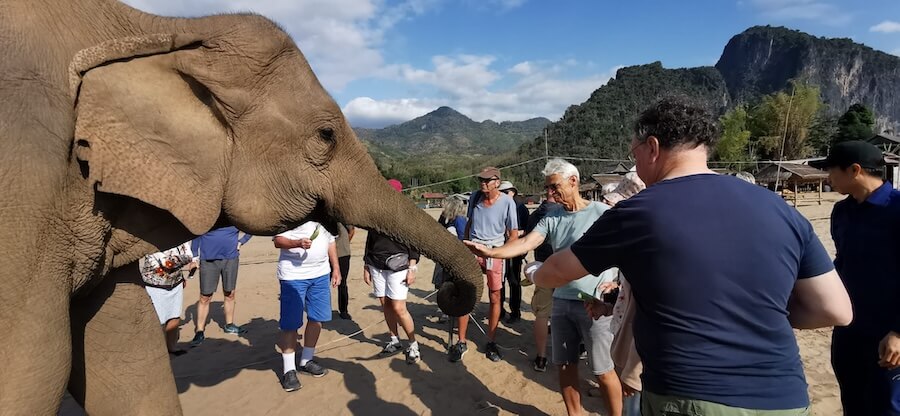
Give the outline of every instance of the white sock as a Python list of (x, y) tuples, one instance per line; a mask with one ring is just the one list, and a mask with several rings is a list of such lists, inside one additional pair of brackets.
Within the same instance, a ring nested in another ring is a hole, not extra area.
[(313, 359), (315, 351), (315, 347), (304, 347), (302, 351), (300, 363), (301, 366), (305, 366), (307, 363)]
[(390, 344), (396, 344), (400, 342), (399, 338), (397, 336), (393, 336), (393, 334), (391, 337)]
[(284, 369), (284, 374), (296, 369), (295, 358), (295, 354), (293, 351), (292, 353), (282, 354)]

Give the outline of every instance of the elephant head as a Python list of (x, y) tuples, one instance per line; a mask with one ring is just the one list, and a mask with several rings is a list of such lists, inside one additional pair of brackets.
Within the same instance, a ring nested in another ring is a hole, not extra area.
[[(74, 152), (83, 174), (100, 194), (113, 195), (154, 208), (162, 218), (144, 223), (175, 222), (181, 233), (166, 244), (204, 233), (217, 223), (228, 223), (255, 235), (273, 235), (309, 220), (318, 220), (333, 230), (335, 221), (375, 230), (414, 247), (443, 266), (452, 276), (438, 294), (439, 305), (449, 315), (462, 316), (471, 311), (484, 286), (477, 264), (462, 244), (403, 196), (391, 190), (333, 100), (318, 81), (305, 58), (289, 36), (271, 22), (259, 16), (229, 15), (195, 19), (154, 19), (148, 34), (116, 39), (79, 52), (70, 66), (70, 81), (76, 105)], [(156, 227), (128, 229), (130, 236), (159, 249), (160, 243), (149, 236)], [(127, 253), (121, 248), (117, 265), (133, 261), (142, 253)]]

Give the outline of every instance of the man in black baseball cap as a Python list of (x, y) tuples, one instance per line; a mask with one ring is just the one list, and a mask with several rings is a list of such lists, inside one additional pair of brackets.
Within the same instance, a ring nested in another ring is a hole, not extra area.
[(881, 151), (875, 146), (869, 143), (862, 141), (848, 141), (834, 145), (826, 159), (810, 162), (809, 165), (816, 168), (826, 170), (832, 167), (839, 167), (843, 169), (849, 168), (855, 164), (871, 173), (878, 173), (875, 176), (881, 177), (881, 171), (884, 165), (884, 158)]
[(882, 153), (875, 145), (860, 141), (849, 141), (835, 145), (825, 160), (809, 163), (814, 167), (827, 169), (833, 189), (849, 197), (834, 206), (831, 219), (831, 229), (836, 249), (835, 266), (847, 290), (854, 307), (854, 320), (849, 326), (834, 328), (832, 342), (832, 364), (840, 388), (844, 415), (900, 415), (900, 310), (897, 306), (900, 296), (900, 193), (882, 179), (884, 160)]

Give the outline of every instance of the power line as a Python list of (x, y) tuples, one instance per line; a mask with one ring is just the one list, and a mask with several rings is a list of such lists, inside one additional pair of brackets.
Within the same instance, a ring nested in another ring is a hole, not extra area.
[[(430, 187), (443, 184), (450, 183), (458, 181), (475, 177), (478, 174), (472, 174), (470, 175), (464, 176), (442, 181), (424, 185), (411, 187), (403, 189), (402, 192), (410, 191), (418, 189)], [(497, 168), (501, 170), (519, 166), (531, 163), (536, 161), (543, 160), (547, 157), (545, 156), (506, 166), (499, 167)]]
[[(548, 160), (552, 158), (557, 158), (567, 160), (612, 163), (635, 163), (629, 159), (620, 159), (598, 158), (571, 156), (552, 156), (546, 155), (541, 157), (535, 158), (525, 161), (499, 167), (497, 168), (502, 170), (516, 167), (543, 160)], [(476, 177), (477, 173), (427, 184), (409, 187), (402, 190), (404, 192), (436, 186)], [(766, 160), (762, 161), (737, 161), (733, 162), (711, 161), (707, 163), (710, 165), (751, 165), (778, 164), (783, 161), (775, 161)]]

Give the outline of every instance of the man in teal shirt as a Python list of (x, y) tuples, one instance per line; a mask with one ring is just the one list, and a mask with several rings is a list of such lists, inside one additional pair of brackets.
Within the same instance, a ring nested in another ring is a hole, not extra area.
[[(587, 275), (555, 290), (551, 318), (552, 335), (551, 345), (554, 364), (561, 366), (559, 372), (561, 391), (569, 415), (579, 415), (583, 413), (580, 397), (578, 369), (579, 345), (583, 342), (588, 351), (591, 365), (612, 416), (620, 416), (622, 412), (622, 389), (609, 352), (614, 335), (609, 328), (611, 316), (592, 320), (585, 311), (583, 301), (578, 298), (579, 291), (598, 297), (596, 289), (601, 282), (612, 281), (618, 275), (614, 268), (597, 275)], [(534, 229), (524, 237), (496, 248), (492, 248), (470, 241), (464, 241), (476, 255), (494, 258), (511, 258), (522, 255), (538, 247), (546, 240), (556, 252), (567, 248), (579, 239), (609, 207), (601, 203), (584, 200), (579, 193), (579, 173), (575, 166), (561, 159), (551, 159), (542, 172), (545, 177), (545, 189), (562, 205), (547, 212)]]

